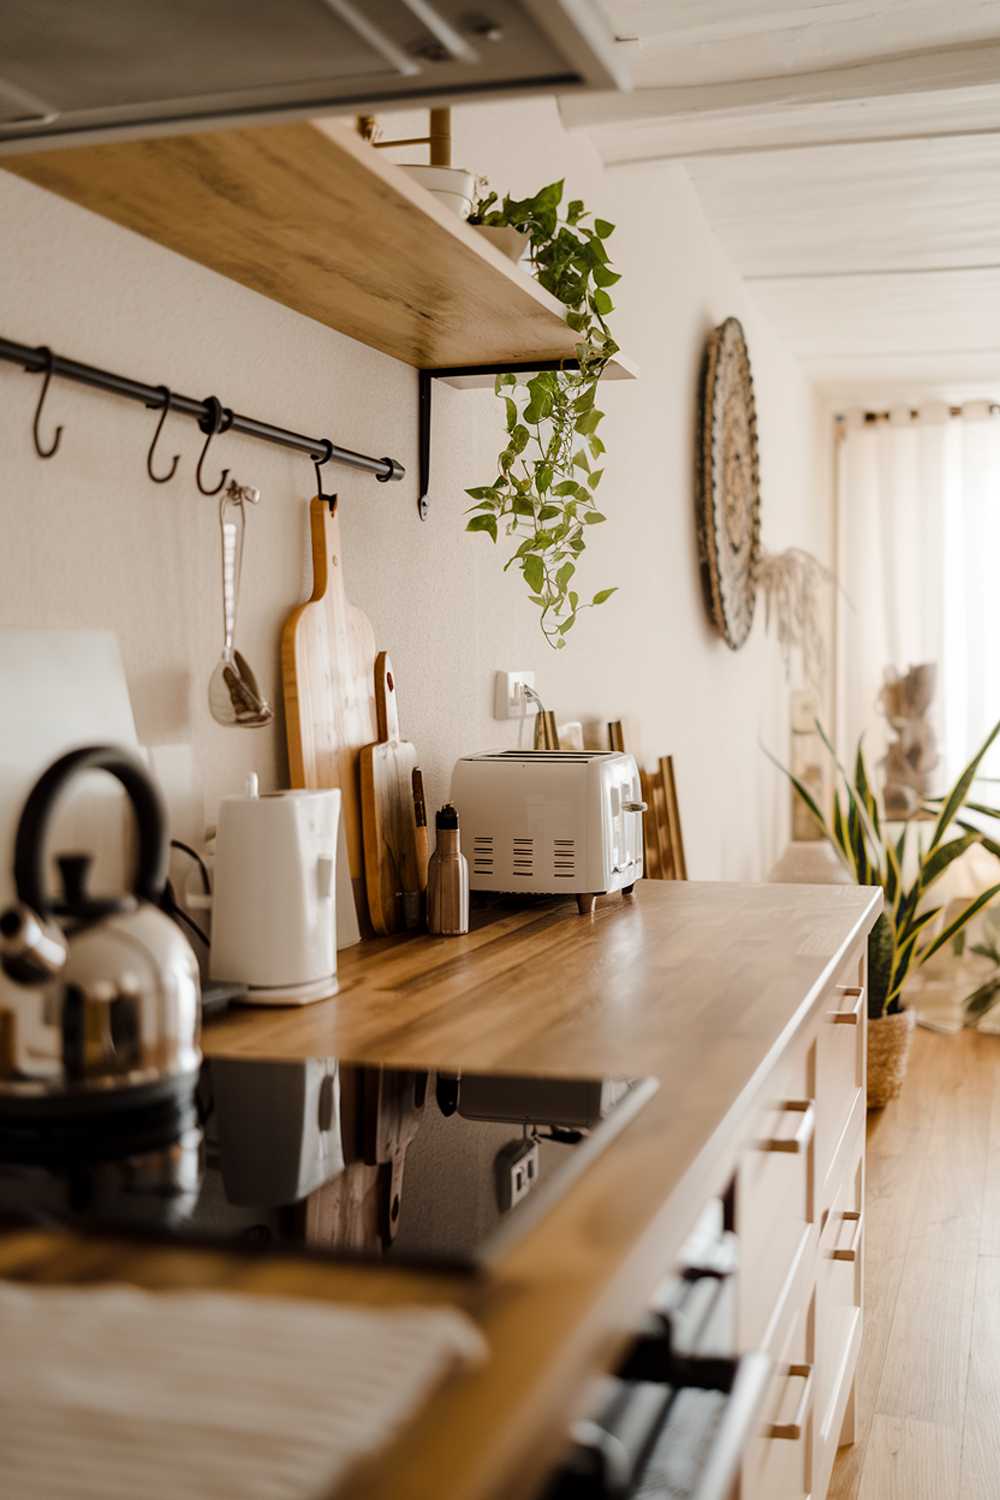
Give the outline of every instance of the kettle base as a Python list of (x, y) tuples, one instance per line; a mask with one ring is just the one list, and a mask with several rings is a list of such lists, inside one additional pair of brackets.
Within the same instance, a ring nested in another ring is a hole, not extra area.
[(334, 997), (338, 992), (339, 987), (335, 974), (300, 985), (269, 987), (248, 985), (245, 993), (237, 997), (235, 1003), (241, 1004), (276, 1006), (302, 1006)]
[(20, 1120), (35, 1121), (64, 1119), (78, 1121), (93, 1117), (119, 1116), (192, 1094), (198, 1080), (201, 1060), (199, 1054), (198, 1065), (194, 1069), (119, 1088), (73, 1088), (69, 1085), (58, 1091), (31, 1091), (0, 1085), (0, 1132)]
[(139, 1151), (161, 1149), (199, 1125), (196, 1094), (199, 1072), (169, 1079), (149, 1088), (131, 1090), (127, 1098), (117, 1096), (113, 1108), (110, 1100), (87, 1099), (85, 1108), (70, 1109), (66, 1099), (33, 1102), (30, 1112), (8, 1098), (0, 1102), (0, 1161), (47, 1163), (68, 1166), (74, 1161), (112, 1160), (130, 1156)]

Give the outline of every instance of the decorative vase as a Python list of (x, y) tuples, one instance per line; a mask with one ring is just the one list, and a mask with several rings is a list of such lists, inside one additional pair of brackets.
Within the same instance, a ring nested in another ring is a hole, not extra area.
[(523, 258), (529, 243), (529, 236), (511, 226), (492, 226), (476, 224), (469, 226), (496, 247), (507, 258), (517, 263)]
[(868, 1021), (868, 1041), (867, 1104), (869, 1109), (881, 1109), (899, 1094), (905, 1077), (916, 1016), (912, 1008)]

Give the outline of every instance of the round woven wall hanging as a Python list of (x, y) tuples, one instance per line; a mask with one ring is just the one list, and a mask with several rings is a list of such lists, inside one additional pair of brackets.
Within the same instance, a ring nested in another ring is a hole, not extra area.
[(700, 559), (708, 609), (712, 619), (728, 645), (736, 651), (745, 643), (752, 625), (756, 591), (756, 573), (760, 550), (760, 488), (755, 400), (750, 362), (742, 326), (736, 318), (728, 318), (710, 334), (706, 350), (701, 389), (698, 516)]

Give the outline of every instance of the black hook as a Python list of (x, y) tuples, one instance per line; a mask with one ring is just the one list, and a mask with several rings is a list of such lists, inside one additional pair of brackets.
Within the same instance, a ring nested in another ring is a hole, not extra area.
[(147, 456), (147, 471), (151, 480), (158, 484), (169, 482), (175, 475), (180, 459), (179, 453), (174, 455), (169, 471), (163, 475), (158, 475), (154, 472), (152, 464), (154, 452), (163, 426), (172, 404), (172, 394), (167, 386), (161, 386), (157, 388), (163, 393), (163, 408)]
[(207, 434), (196, 470), (196, 482), (201, 493), (207, 496), (218, 494), (223, 488), (229, 476), (228, 468), (224, 469), (217, 485), (211, 489), (206, 488), (202, 481), (202, 465), (213, 437), (228, 427), (230, 415), (215, 396), (210, 396), (204, 401), (209, 411), (198, 422), (199, 428)]
[(54, 356), (47, 346), (39, 346), (37, 351), (44, 359), (45, 374), (33, 421), (33, 440), (38, 456), (44, 460), (53, 457), (58, 450), (63, 430), (63, 425), (56, 426), (53, 442), (47, 450), (41, 444), (39, 430), (41, 414), (53, 373)]
[(328, 440), (324, 440), (323, 451), (321, 455), (312, 454), (316, 479), (317, 498), (328, 503), (331, 515), (335, 514), (337, 505), (337, 495), (326, 495), (323, 489), (321, 471), (322, 464), (329, 462), (332, 456), (332, 443)]

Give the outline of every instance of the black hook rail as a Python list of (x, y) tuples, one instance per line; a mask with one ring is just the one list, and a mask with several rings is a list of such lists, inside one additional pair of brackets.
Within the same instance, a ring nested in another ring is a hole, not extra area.
[[(53, 376), (112, 393), (155, 409), (162, 409), (194, 419), (205, 434), (213, 434), (230, 431), (305, 453), (317, 463), (334, 462), (371, 473), (381, 482), (402, 480), (405, 473), (403, 466), (391, 457), (375, 458), (340, 447), (328, 439), (308, 436), (235, 412), (221, 405), (215, 397), (199, 400), (170, 391), (160, 385), (151, 385), (51, 353), (47, 348), (28, 346), (0, 337), (0, 360), (20, 366), (28, 372), (45, 374), (47, 384)], [(43, 456), (54, 454), (60, 428), (54, 443), (47, 452), (38, 447)]]

